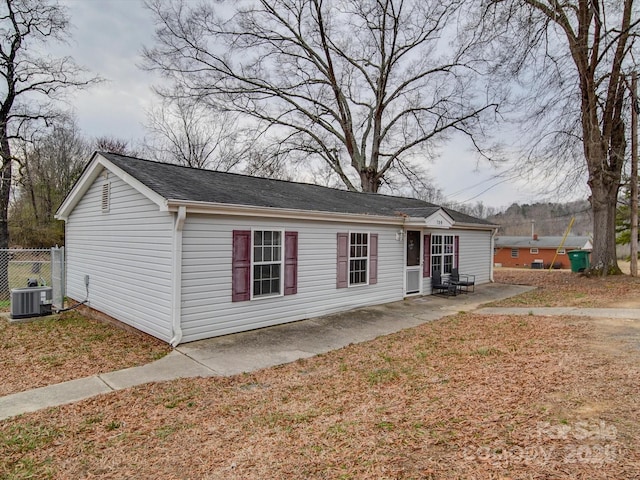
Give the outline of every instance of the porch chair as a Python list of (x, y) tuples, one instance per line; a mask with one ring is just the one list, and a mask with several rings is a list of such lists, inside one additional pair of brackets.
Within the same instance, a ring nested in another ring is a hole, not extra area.
[(453, 268), (449, 278), (449, 282), (455, 285), (460, 292), (466, 293), (475, 291), (475, 275), (465, 274), (460, 274), (458, 268)]
[(432, 273), (432, 281), (431, 285), (432, 289), (432, 294), (443, 294), (449, 296), (453, 296), (457, 295), (458, 287), (449, 281), (448, 279), (444, 280), (442, 279), (441, 274), (439, 270), (434, 270)]

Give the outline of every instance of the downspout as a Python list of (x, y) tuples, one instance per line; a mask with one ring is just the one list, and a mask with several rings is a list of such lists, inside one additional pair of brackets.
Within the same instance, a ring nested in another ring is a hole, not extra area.
[(175, 219), (173, 237), (173, 260), (172, 271), (173, 275), (172, 288), (172, 312), (171, 316), (173, 336), (169, 343), (172, 347), (176, 347), (182, 340), (181, 317), (181, 290), (182, 268), (182, 249), (183, 237), (182, 233), (184, 224), (186, 217), (186, 206), (179, 206)]
[(497, 228), (494, 228), (491, 236), (490, 247), (490, 256), (491, 260), (490, 269), (490, 279), (489, 279), (491, 283), (494, 283), (494, 267), (495, 263), (494, 261), (495, 241), (495, 237), (498, 232), (499, 228), (500, 227), (495, 227)]

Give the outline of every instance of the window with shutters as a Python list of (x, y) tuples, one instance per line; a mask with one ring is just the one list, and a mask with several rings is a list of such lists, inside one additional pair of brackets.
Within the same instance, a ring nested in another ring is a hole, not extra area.
[(293, 231), (267, 230), (233, 230), (232, 259), (232, 302), (248, 301), (252, 299), (297, 294), (298, 266), (298, 233)]
[(378, 283), (378, 233), (337, 232), (337, 255), (336, 288), (346, 288), (350, 286), (365, 285), (374, 285)]
[(369, 233), (355, 233), (350, 233), (349, 250), (349, 286), (353, 285), (368, 284), (369, 239)]
[(109, 212), (110, 206), (110, 182), (105, 182), (102, 184), (101, 205), (101, 211), (107, 213), (105, 212)]
[(435, 235), (431, 235), (431, 253), (430, 260), (432, 272), (439, 271), (443, 274), (450, 274), (454, 266), (455, 250), (455, 243), (453, 235)]
[(283, 232), (270, 230), (253, 230), (252, 259), (252, 297), (276, 296), (281, 294), (283, 290), (283, 261), (284, 257), (282, 253), (283, 247)]

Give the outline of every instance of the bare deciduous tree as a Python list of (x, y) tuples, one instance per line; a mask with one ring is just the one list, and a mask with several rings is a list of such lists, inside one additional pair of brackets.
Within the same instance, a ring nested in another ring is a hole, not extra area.
[(530, 148), (524, 161), (553, 177), (574, 178), (576, 173), (587, 174), (594, 225), (592, 264), (600, 274), (619, 273), (615, 248), (615, 213), (626, 149), (625, 106), (627, 95), (624, 70), (632, 68), (632, 48), (640, 20), (634, 10), (634, 0), (609, 1), (605, 0), (483, 0), (481, 19), (484, 39), (493, 34), (494, 57), (499, 71), (511, 77), (515, 75), (519, 82), (520, 108), (526, 108), (526, 124)]
[(330, 2), (321, 0), (258, 0), (250, 3), (232, 2), (237, 8), (231, 17), (223, 20), (224, 2), (197, 5), (181, 0), (148, 0), (147, 5), (154, 13), (158, 22), (156, 47), (145, 49), (146, 67), (163, 73), (192, 98), (200, 102), (223, 105), (225, 109), (241, 113), (264, 125), (267, 133), (278, 138), (278, 154), (283, 158), (324, 162), (348, 189), (375, 192), (390, 173), (405, 174), (429, 157), (430, 147), (442, 141), (452, 129), (472, 135), (482, 112), (491, 108), (485, 97), (477, 103), (467, 76), (473, 66), (465, 61), (466, 47), (446, 49), (446, 38), (452, 38), (450, 25), (456, 23), (459, 2), (455, 0), (350, 0)]
[(237, 120), (228, 112), (208, 109), (189, 100), (177, 96), (173, 98), (165, 98), (159, 107), (149, 111), (147, 129), (151, 134), (151, 138), (147, 139), (147, 148), (156, 160), (198, 168), (228, 171), (234, 168), (241, 160), (242, 152), (238, 152), (240, 132)]
[(16, 155), (19, 168), (16, 180), (18, 188), (10, 210), (10, 225), (12, 242), (27, 247), (44, 247), (64, 243), (64, 223), (54, 220), (53, 215), (66, 195), (82, 172), (90, 151), (89, 143), (82, 137), (74, 118), (62, 115), (55, 120), (50, 128), (39, 129), (31, 135), (29, 141), (18, 142)]
[(63, 39), (68, 31), (68, 19), (63, 9), (55, 1), (35, 0), (3, 0), (0, 5), (0, 153), (1, 166), (0, 187), (0, 247), (6, 247), (9, 243), (7, 217), (11, 187), (13, 157), (11, 147), (11, 140), (20, 137), (22, 127), (29, 122), (51, 118), (50, 100), (68, 87), (84, 87), (97, 80), (85, 78), (85, 72), (68, 57), (60, 58), (52, 58), (46, 55), (38, 56), (38, 49), (43, 43)]
[(131, 147), (128, 140), (110, 136), (101, 136), (96, 138), (93, 143), (95, 150), (113, 153), (128, 156), (137, 156), (137, 151)]
[[(12, 141), (21, 138), (21, 132), (26, 125), (39, 121), (46, 121), (54, 114), (50, 101), (70, 87), (85, 87), (98, 79), (85, 77), (85, 72), (68, 57), (56, 58), (39, 54), (39, 49), (44, 43), (64, 39), (68, 31), (68, 19), (63, 8), (54, 0), (1, 0), (0, 5), (0, 248), (6, 248), (9, 244), (8, 214), (12, 183), (12, 169), (14, 158), (12, 151)], [(0, 260), (0, 280), (6, 280), (8, 273), (7, 256)], [(0, 281), (1, 285), (7, 286), (8, 282)], [(7, 295), (8, 291), (1, 291), (0, 295)]]

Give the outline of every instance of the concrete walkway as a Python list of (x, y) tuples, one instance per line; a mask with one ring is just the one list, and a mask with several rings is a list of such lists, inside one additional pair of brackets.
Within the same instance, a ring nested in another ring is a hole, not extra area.
[(475, 292), (451, 297), (432, 296), (416, 297), (402, 301), (251, 331), (181, 345), (161, 359), (146, 365), (88, 377), (0, 397), (0, 420), (49, 407), (71, 403), (94, 396), (150, 382), (157, 382), (190, 377), (229, 376), (291, 362), (406, 329), (462, 311), (471, 311), (484, 314), (582, 315), (640, 319), (640, 310), (553, 308), (480, 308), (483, 304), (517, 295), (534, 287), (488, 284), (477, 287)]
[(490, 315), (525, 315), (548, 316), (557, 316), (561, 315), (582, 316), (596, 318), (608, 318), (625, 319), (640, 320), (640, 309), (610, 308), (589, 308), (567, 307), (515, 307), (496, 308), (483, 308), (477, 309), (474, 313)]

